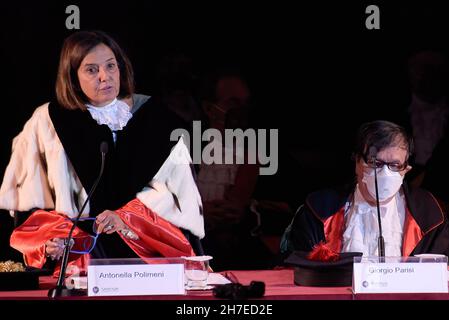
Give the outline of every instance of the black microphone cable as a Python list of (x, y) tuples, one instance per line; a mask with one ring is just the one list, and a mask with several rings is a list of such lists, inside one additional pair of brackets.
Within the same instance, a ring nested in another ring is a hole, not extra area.
[(101, 165), (99, 174), (76, 218), (75, 219), (67, 237), (64, 242), (64, 249), (61, 262), (61, 267), (59, 275), (57, 282), (56, 287), (49, 290), (48, 297), (53, 298), (60, 296), (67, 295), (67, 293), (63, 293), (64, 290), (65, 292), (64, 281), (67, 268), (70, 250), (74, 243), (73, 238), (73, 233), (78, 224), (78, 222), (87, 204), (92, 196), (98, 185), (100, 181), (103, 174), (105, 161), (105, 156), (108, 151), (108, 146), (107, 142), (103, 141), (100, 146), (101, 158)]
[(374, 168), (375, 186), (376, 200), (377, 210), (378, 226), (379, 230), (378, 243), (378, 253), (380, 260), (380, 262), (383, 262), (385, 257), (385, 244), (382, 231), (381, 216), (380, 211), (379, 198), (378, 191), (377, 170), (376, 162), (377, 148), (373, 146), (371, 146), (369, 150), (370, 156), (372, 160), (373, 162), (374, 160)]

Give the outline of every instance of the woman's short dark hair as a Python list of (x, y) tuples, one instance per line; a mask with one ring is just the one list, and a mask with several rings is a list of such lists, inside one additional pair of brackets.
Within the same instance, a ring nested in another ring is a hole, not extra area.
[(89, 100), (82, 90), (79, 81), (77, 73), (82, 61), (89, 52), (99, 44), (103, 44), (110, 48), (114, 54), (118, 64), (120, 72), (120, 89), (118, 97), (122, 98), (130, 96), (134, 91), (134, 79), (132, 66), (127, 56), (114, 39), (105, 33), (100, 31), (80, 31), (71, 35), (65, 39), (61, 52), (56, 83), (56, 98), (61, 106), (68, 109), (86, 109), (85, 105)]
[(413, 154), (413, 140), (412, 138), (403, 127), (388, 121), (378, 120), (371, 122), (365, 123), (361, 125), (357, 133), (354, 152), (353, 154), (357, 160), (361, 158), (366, 158), (368, 152), (370, 147), (375, 147), (378, 153), (386, 148), (395, 146), (407, 149), (407, 159)]

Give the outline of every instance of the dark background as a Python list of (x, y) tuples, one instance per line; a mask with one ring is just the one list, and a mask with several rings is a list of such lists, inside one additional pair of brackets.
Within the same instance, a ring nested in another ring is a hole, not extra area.
[[(2, 95), (0, 138), (0, 177), (8, 163), (12, 140), (19, 132), (36, 107), (46, 102), (53, 96), (58, 57), (63, 39), (74, 31), (65, 29), (66, 7), (71, 4), (77, 4), (80, 10), (81, 29), (99, 29), (110, 33), (127, 52), (135, 68), (137, 92), (151, 95), (157, 86), (154, 74), (158, 64), (165, 55), (175, 52), (183, 52), (192, 58), (198, 77), (217, 67), (225, 65), (236, 66), (247, 76), (254, 100), (256, 122), (259, 127), (279, 129), (280, 147), (279, 173), (271, 177), (261, 177), (257, 192), (260, 197), (286, 201), (293, 207), (297, 206), (308, 192), (349, 179), (352, 172), (350, 153), (355, 131), (362, 121), (378, 119), (396, 120), (410, 101), (406, 68), (408, 56), (417, 51), (431, 49), (447, 52), (449, 40), (447, 12), (442, 4), (421, 1), (417, 4), (396, 1), (392, 3), (349, 1), (336, 1), (307, 3), (288, 1), (247, 2), (241, 1), (108, 1), (38, 1), (34, 2), (4, 1), (0, 8)], [(0, 213), (0, 260), (12, 254), (6, 249), (12, 221), (5, 212)], [(371, 3), (380, 7), (380, 30), (366, 30), (365, 25), (365, 9)]]

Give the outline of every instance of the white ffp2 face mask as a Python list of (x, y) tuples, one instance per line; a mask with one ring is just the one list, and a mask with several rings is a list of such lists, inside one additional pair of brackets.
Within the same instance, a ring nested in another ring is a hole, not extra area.
[[(381, 170), (377, 172), (378, 191), (379, 197), (379, 201), (383, 201), (390, 198), (396, 194), (399, 190), (403, 182), (404, 175), (403, 177), (400, 173), (391, 171), (387, 166), (383, 166)], [(368, 191), (371, 196), (376, 199), (374, 168), (368, 172), (364, 171), (362, 181), (365, 184)]]

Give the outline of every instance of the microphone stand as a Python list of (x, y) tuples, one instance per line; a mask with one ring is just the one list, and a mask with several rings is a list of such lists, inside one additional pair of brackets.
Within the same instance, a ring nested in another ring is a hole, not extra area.
[(382, 233), (382, 228), (380, 210), (379, 200), (378, 189), (377, 174), (377, 170), (376, 165), (374, 169), (375, 181), (376, 201), (377, 209), (378, 225), (379, 229), (378, 246), (379, 262), (385, 262), (385, 246), (384, 239)]
[(100, 148), (102, 158), (100, 172), (97, 178), (77, 216), (74, 221), (67, 238), (64, 239), (64, 250), (62, 256), (60, 273), (55, 287), (51, 288), (48, 292), (47, 296), (52, 299), (55, 299), (59, 297), (77, 296), (81, 296), (86, 294), (86, 290), (80, 289), (70, 289), (65, 286), (64, 282), (68, 263), (69, 255), (71, 249), (74, 243), (73, 236), (74, 229), (77, 227), (80, 218), (87, 204), (94, 192), (102, 176), (104, 168), (105, 159), (105, 155), (107, 152), (108, 146), (106, 142), (102, 142)]

